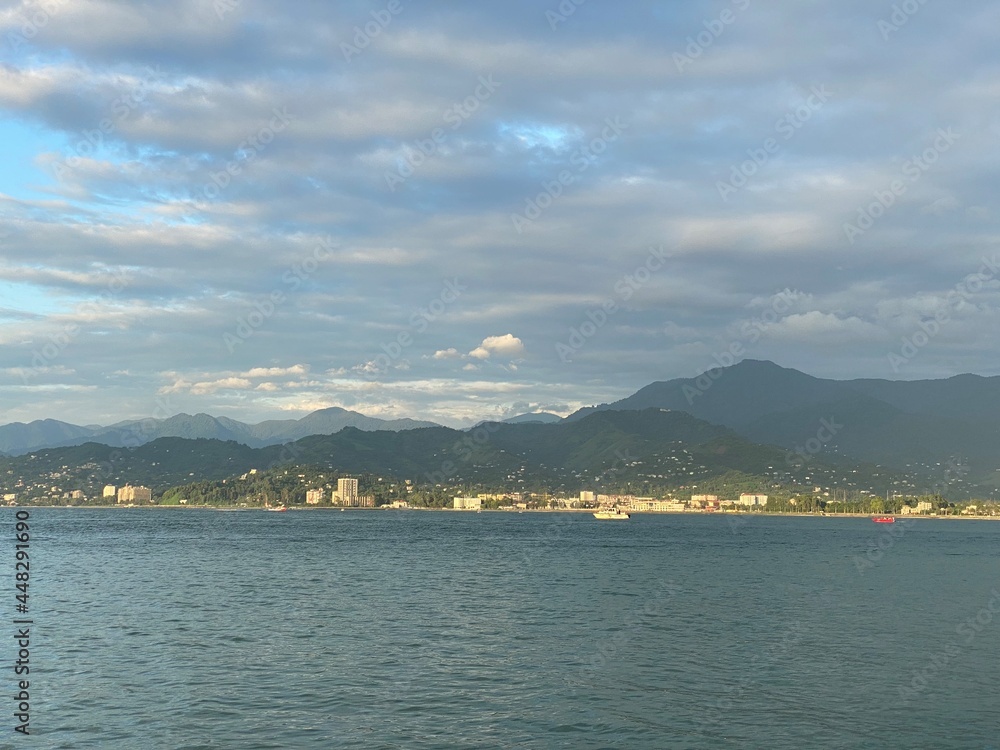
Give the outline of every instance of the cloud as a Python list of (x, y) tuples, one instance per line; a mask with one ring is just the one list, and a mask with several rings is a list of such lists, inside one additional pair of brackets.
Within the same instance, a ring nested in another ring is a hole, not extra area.
[(299, 364), (286, 368), (278, 367), (263, 368), (259, 367), (253, 368), (243, 374), (243, 377), (250, 378), (276, 377), (281, 376), (300, 375), (304, 375), (308, 373), (309, 369), (308, 365)]
[[(941, 377), (964, 371), (998, 375), (995, 336), (1000, 300), (995, 276), (954, 310), (949, 325), (898, 374), (887, 363), (888, 345), (911, 333), (964, 278), (995, 261), (1000, 216), (990, 202), (1000, 160), (993, 45), (982, 31), (1000, 24), (1000, 7), (988, 0), (966, 0), (961, 11), (928, 2), (886, 40), (879, 29), (889, 10), (860, 0), (826, 3), (818, 25), (815, 4), (792, 0), (752, 3), (687, 65), (676, 61), (719, 12), (718, 2), (582, 4), (554, 30), (536, 2), (409, 4), (350, 62), (340, 50), (373, 17), (357, 3), (168, 0), (41, 3), (24, 1), (0, 11), (5, 54), (0, 76), (5, 152), (0, 188), (0, 361), (4, 366), (0, 414), (25, 421), (54, 415), (82, 423), (149, 415), (166, 394), (179, 411), (210, 411), (249, 421), (270, 418), (290, 404), (356, 404), (375, 413), (469, 423), (519, 400), (575, 406), (621, 398), (644, 383), (698, 374), (735, 341), (751, 356), (829, 377)], [(906, 187), (852, 245), (844, 233), (896, 179)], [(926, 169), (916, 166), (943, 128), (961, 136)]]
[(491, 336), (484, 339), (480, 346), (469, 352), (469, 356), (483, 360), (488, 359), (494, 354), (510, 358), (518, 357), (524, 353), (524, 347), (522, 341), (511, 334), (506, 334), (501, 336)]

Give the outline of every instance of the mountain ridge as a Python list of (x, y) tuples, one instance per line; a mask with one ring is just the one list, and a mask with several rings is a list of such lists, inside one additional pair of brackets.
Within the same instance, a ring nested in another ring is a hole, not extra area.
[(299, 419), (271, 420), (250, 424), (226, 417), (216, 417), (200, 412), (193, 415), (181, 413), (162, 419), (125, 420), (106, 426), (80, 426), (52, 419), (38, 420), (28, 423), (17, 422), (0, 426), (0, 454), (19, 455), (48, 448), (67, 447), (92, 442), (117, 447), (135, 447), (163, 437), (206, 438), (225, 441), (231, 440), (256, 448), (293, 441), (315, 434), (331, 434), (347, 427), (356, 427), (365, 431), (418, 429), (437, 425), (432, 422), (408, 419), (384, 420), (337, 407), (331, 407), (315, 411)]

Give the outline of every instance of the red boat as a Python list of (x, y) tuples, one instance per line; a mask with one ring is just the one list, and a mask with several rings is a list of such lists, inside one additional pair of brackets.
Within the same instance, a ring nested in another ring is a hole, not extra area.
[(872, 517), (872, 521), (876, 523), (895, 523), (895, 518), (890, 515), (878, 515)]

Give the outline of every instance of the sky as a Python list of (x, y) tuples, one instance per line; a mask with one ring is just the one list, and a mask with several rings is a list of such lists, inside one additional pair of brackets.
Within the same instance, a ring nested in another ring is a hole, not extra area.
[(995, 48), (1000, 6), (993, 1), (889, 0), (506, 0), (502, 3), (215, 0), (26, 0), (0, 4), (0, 423), (52, 418), (83, 424), (201, 412), (253, 422), (338, 406), (385, 418), (414, 417), (459, 426), (534, 410), (560, 412), (624, 397), (650, 382), (696, 375), (746, 358), (771, 360), (821, 377), (911, 379), (999, 374), (1000, 236), (998, 197), (1000, 58)]

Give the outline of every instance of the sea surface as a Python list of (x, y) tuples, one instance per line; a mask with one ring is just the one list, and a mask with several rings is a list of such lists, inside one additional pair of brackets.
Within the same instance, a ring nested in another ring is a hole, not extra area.
[[(629, 521), (598, 521), (588, 514), (484, 512), (356, 511), (224, 512), (207, 510), (30, 508), (31, 737), (15, 735), (13, 669), (5, 665), (0, 747), (129, 749), (401, 748), (846, 749), (903, 748), (998, 750), (1000, 741), (1000, 522), (922, 520), (879, 526), (866, 519), (673, 515), (635, 516)], [(10, 589), (3, 661), (13, 663), (14, 509), (3, 509)]]

